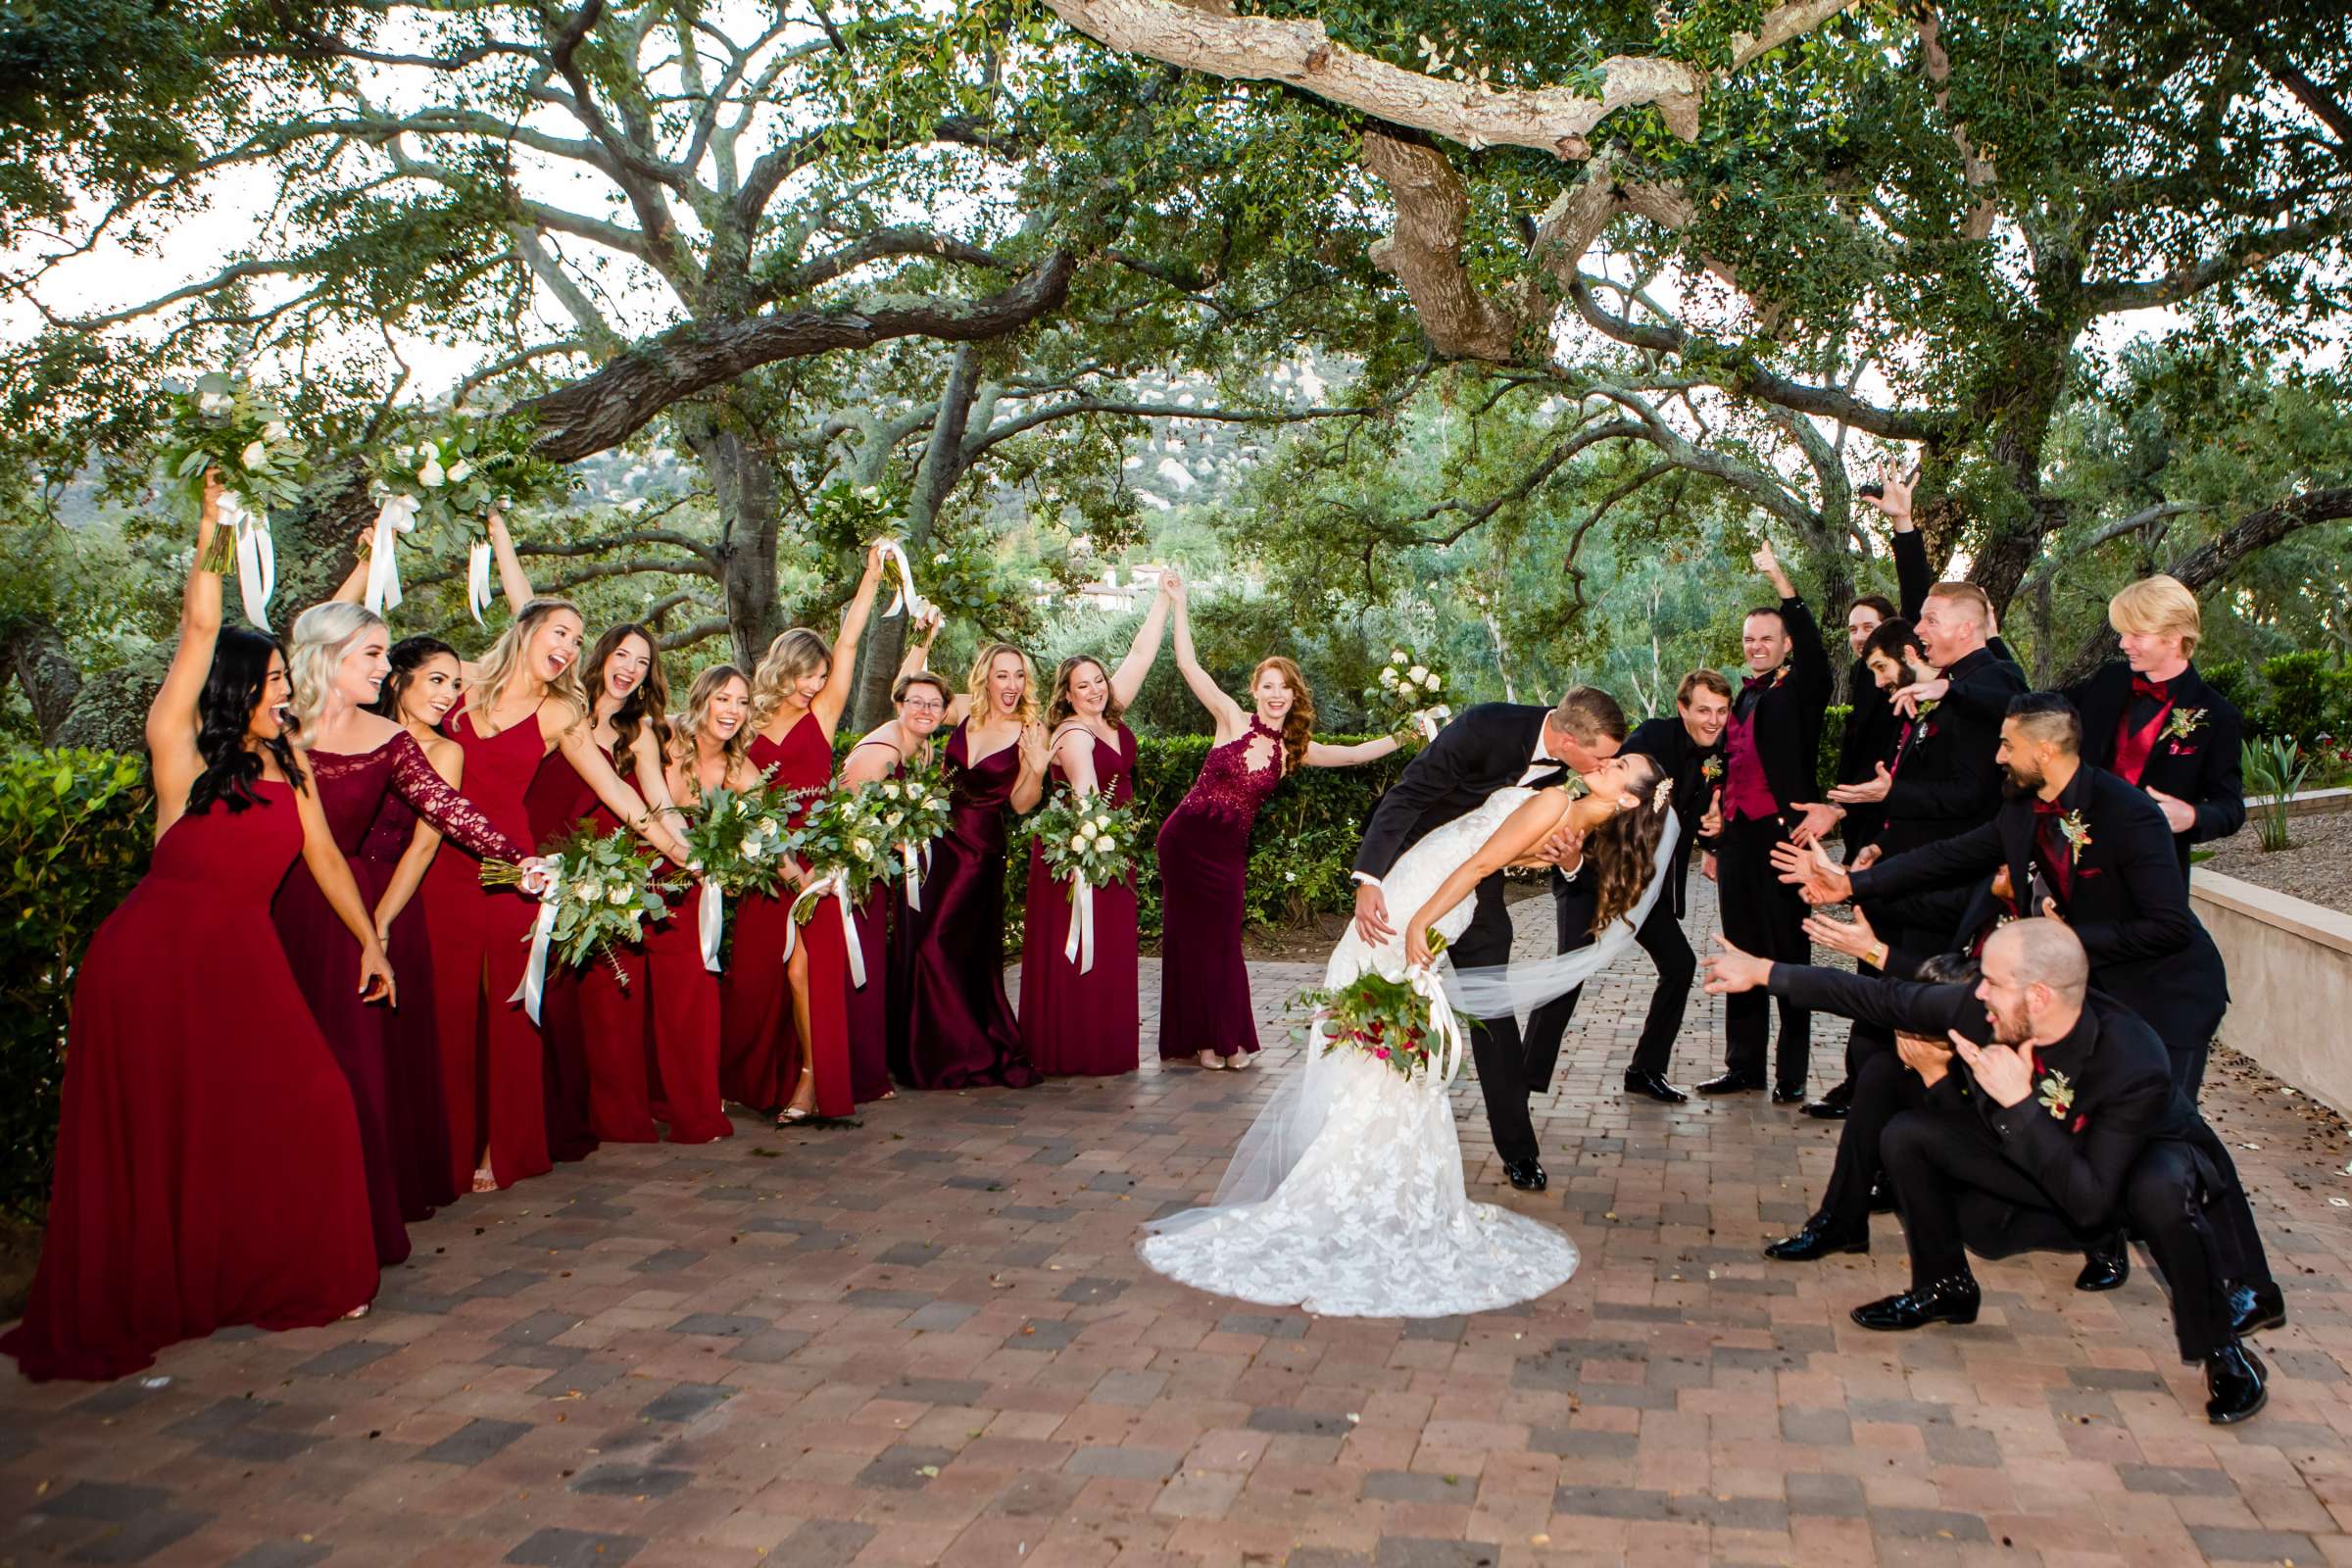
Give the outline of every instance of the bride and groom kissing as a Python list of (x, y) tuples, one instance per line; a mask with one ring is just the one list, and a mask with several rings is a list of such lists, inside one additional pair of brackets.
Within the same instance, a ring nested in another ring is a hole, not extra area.
[[(1554, 708), (1492, 703), (1471, 708), (1442, 729), (1375, 808), (1356, 857), (1356, 918), (1331, 955), (1324, 985), (1336, 988), (1374, 968), (1396, 979), (1432, 962), (1432, 932), (1446, 943), (1445, 990), (1457, 1011), (1473, 1019), (1472, 1051), (1497, 1153), (1513, 1186), (1539, 1192), (1546, 1185), (1529, 1108), (1531, 1076), (1516, 1013), (1567, 997), (1631, 946), (1668, 880), (1678, 836), (1676, 776), (1651, 755), (1620, 754), (1628, 729), (1618, 703), (1593, 687), (1573, 687)], [(1577, 1266), (1575, 1246), (1554, 1229), (1497, 1206), (1468, 1201), (1446, 1086), (1427, 1072), (1407, 1078), (1356, 1053), (1325, 1050), (1318, 1032), (1237, 1148), (1211, 1205), (1155, 1222), (1140, 1250), (1152, 1267), (1198, 1288), (1264, 1304), (1299, 1304), (1328, 1315), (1425, 1316), (1491, 1309), (1554, 1290)], [(1514, 963), (1501, 873), (1507, 866), (1548, 864), (1584, 893), (1561, 906), (1592, 910), (1589, 928), (1562, 931), (1558, 956)]]

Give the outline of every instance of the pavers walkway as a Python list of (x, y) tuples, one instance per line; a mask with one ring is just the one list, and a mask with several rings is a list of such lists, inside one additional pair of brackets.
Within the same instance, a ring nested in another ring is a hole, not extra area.
[[(1132, 1252), (1137, 1223), (1212, 1188), (1225, 1152), (1295, 1048), (1274, 1049), (1254, 1075), (1173, 1071), (1010, 1092), (905, 1096), (850, 1129), (778, 1135), (751, 1123), (713, 1149), (622, 1148), (432, 1221), (366, 1322), (282, 1336), (225, 1335), (170, 1352), (147, 1379), (32, 1388), (0, 1371), (0, 1563), (561, 1565), (947, 1564), (1442, 1568), (1612, 1562), (2130, 1564), (2352, 1561), (2346, 1139), (2274, 1082), (2226, 1056), (2207, 1098), (2257, 1193), (2294, 1323), (2261, 1342), (2276, 1378), (2270, 1411), (2235, 1432), (2204, 1423), (2198, 1374), (2176, 1363), (2162, 1296), (2143, 1268), (2115, 1296), (2077, 1296), (2065, 1256), (1985, 1265), (1980, 1324), (1889, 1338), (1852, 1328), (1848, 1308), (1904, 1281), (1899, 1229), (1882, 1216), (1874, 1253), (1802, 1268), (1765, 1263), (1756, 1247), (1801, 1220), (1828, 1168), (1835, 1133), (1748, 1098), (1671, 1110), (1614, 1093), (1649, 984), (1640, 956), (1593, 986), (1541, 1121), (1553, 1188), (1537, 1198), (1499, 1186), (1472, 1090), (1457, 1099), (1478, 1192), (1569, 1228), (1586, 1262), (1560, 1293), (1515, 1312), (1426, 1322), (1321, 1320), (1211, 1298), (1150, 1275)], [(1686, 1082), (1709, 1065), (1716, 1009), (1694, 1007), (1676, 1064)], [(1314, 970), (1264, 967), (1254, 989), (1268, 1018)]]

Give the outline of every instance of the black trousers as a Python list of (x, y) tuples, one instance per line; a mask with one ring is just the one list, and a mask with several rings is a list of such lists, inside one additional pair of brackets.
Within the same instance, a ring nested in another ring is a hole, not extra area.
[(1852, 1094), (1846, 1117), (1841, 1123), (1834, 1169), (1817, 1212), (1833, 1236), (1841, 1238), (1867, 1235), (1870, 1216), (1869, 1196), (1881, 1172), (1880, 1141), (1887, 1125), (1903, 1112), (1925, 1107), (1927, 1088), (1890, 1046), (1865, 1054), (1851, 1077)]
[[(1481, 1019), (1469, 1032), (1471, 1049), (1491, 1131), (1499, 1157), (1513, 1163), (1536, 1158), (1539, 1151), (1531, 1115), (1521, 1034), (1516, 1016)], [(1449, 951), (1456, 964), (1463, 969), (1508, 964), (1514, 932), (1504, 900), (1502, 877), (1498, 872), (1478, 884), (1473, 919)]]
[[(1716, 850), (1723, 933), (1734, 946), (1752, 955), (1801, 966), (1811, 960), (1810, 945), (1801, 928), (1807, 909), (1795, 888), (1782, 883), (1771, 861), (1772, 849), (1786, 838), (1778, 821), (1734, 818), (1726, 822)], [(1759, 990), (1726, 997), (1726, 1068), (1760, 1077), (1764, 1071), (1773, 998)], [(1781, 998), (1777, 1004), (1781, 1022), (1774, 1079), (1781, 1089), (1801, 1092), (1806, 1081), (1810, 1039), (1810, 1012)]]
[[(1628, 1071), (1664, 1074), (1670, 1062), (1673, 1042), (1682, 1025), (1697, 967), (1695, 956), (1668, 899), (1663, 893), (1636, 933), (1636, 943), (1652, 957), (1659, 975)], [(1525, 1036), (1526, 1081), (1531, 1094), (1548, 1091), (1566, 1029), (1574, 1016), (1582, 987), (1539, 1006), (1530, 1016)], [(1556, 952), (1564, 954), (1592, 944), (1592, 921), (1596, 906), (1597, 878), (1589, 873), (1570, 881), (1553, 874), (1552, 888), (1558, 931)]]
[[(1887, 1122), (1880, 1144), (1909, 1246), (1914, 1290), (1967, 1272), (1967, 1251), (1996, 1259), (2032, 1250), (2078, 1250), (2113, 1223), (2081, 1232), (2056, 1210), (2040, 1188), (2001, 1152), (1995, 1134), (1973, 1114), (1909, 1109)], [(2230, 1278), (2231, 1254), (2208, 1213), (2219, 1194), (2217, 1175), (2192, 1144), (2168, 1138), (2150, 1141), (2128, 1173), (2118, 1218), (2142, 1239), (2170, 1289), (2178, 1347), (2183, 1361), (2199, 1361), (2234, 1342), (2224, 1282)]]

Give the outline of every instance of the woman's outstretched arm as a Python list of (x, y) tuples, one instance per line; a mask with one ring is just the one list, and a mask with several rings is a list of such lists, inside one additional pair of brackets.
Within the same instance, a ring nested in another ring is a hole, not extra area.
[(1431, 957), (1427, 934), (1488, 876), (1533, 853), (1560, 824), (1573, 803), (1564, 788), (1545, 789), (1514, 809), (1467, 861), (1457, 867), (1412, 916), (1404, 931), (1408, 962), (1425, 964)]

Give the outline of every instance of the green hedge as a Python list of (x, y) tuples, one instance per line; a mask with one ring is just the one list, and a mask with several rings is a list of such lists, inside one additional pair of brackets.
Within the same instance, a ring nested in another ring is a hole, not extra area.
[(4, 879), (6, 922), (0, 933), (0, 1213), (30, 1218), (45, 1200), (58, 1119), (58, 1099), (74, 971), (97, 926), (126, 896), (145, 869), (151, 846), (152, 818), (143, 759), (114, 753), (64, 750), (20, 752), (0, 758), (0, 879)]

